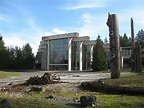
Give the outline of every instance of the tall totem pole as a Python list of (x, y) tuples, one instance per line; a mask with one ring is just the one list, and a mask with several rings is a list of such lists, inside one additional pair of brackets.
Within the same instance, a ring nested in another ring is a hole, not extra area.
[(108, 16), (107, 23), (106, 23), (109, 28), (110, 46), (110, 61), (111, 77), (112, 79), (117, 78), (121, 77), (120, 76), (120, 54), (119, 39), (119, 30), (118, 23), (118, 19), (116, 14), (110, 14), (109, 12)]
[(132, 48), (131, 61), (132, 59), (131, 66), (131, 71), (135, 71), (137, 73), (141, 73), (142, 71), (142, 66), (141, 51), (141, 46), (139, 42), (138, 41), (137, 45), (135, 45), (134, 36), (134, 27), (133, 20), (131, 17), (131, 40), (132, 38), (131, 44)]
[(134, 28), (133, 19), (131, 17), (131, 40), (132, 38), (131, 43), (132, 50), (131, 59), (131, 71), (135, 71), (135, 70), (136, 66), (135, 68), (136, 64), (136, 60), (135, 51), (135, 47), (134, 34)]

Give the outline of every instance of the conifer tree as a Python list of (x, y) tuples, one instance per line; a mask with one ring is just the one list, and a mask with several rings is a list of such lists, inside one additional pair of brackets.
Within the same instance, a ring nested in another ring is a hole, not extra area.
[(0, 69), (6, 69), (7, 68), (8, 60), (8, 52), (5, 46), (4, 47), (4, 42), (2, 36), (0, 34)]
[(107, 66), (106, 55), (105, 49), (103, 47), (103, 42), (100, 38), (100, 37), (99, 35), (96, 41), (96, 44), (94, 45), (93, 52), (93, 58), (92, 67), (93, 71), (98, 71), (105, 70)]

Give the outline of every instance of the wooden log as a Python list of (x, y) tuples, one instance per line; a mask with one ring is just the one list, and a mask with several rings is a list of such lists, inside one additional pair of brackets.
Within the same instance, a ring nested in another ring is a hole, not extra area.
[(85, 82), (81, 83), (81, 88), (88, 90), (93, 91), (104, 93), (115, 94), (121, 94), (136, 95), (144, 95), (144, 87), (126, 87), (118, 86), (108, 85), (100, 81), (96, 82)]

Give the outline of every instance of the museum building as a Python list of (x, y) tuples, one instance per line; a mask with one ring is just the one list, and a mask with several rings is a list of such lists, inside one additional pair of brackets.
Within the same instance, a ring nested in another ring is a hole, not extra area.
[(59, 35), (44, 36), (40, 42), (39, 48), (36, 57), (36, 63), (41, 69), (48, 70), (69, 70), (67, 71), (76, 70), (81, 70), (79, 71), (86, 70), (91, 70), (92, 57), (93, 53), (93, 47), (96, 41), (94, 40), (90, 40), (90, 37), (88, 36), (79, 36), (79, 33), (75, 32), (74, 33), (58, 34)]

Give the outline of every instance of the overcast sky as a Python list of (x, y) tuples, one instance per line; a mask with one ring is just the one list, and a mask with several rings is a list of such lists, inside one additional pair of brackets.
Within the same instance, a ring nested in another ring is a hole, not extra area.
[(36, 53), (42, 36), (48, 35), (65, 33), (72, 32), (78, 32), (82, 36), (90, 36), (91, 40), (95, 40), (99, 34), (102, 39), (108, 37), (108, 28), (106, 25), (108, 14), (109, 11), (112, 14), (117, 14), (119, 19), (119, 31), (122, 36), (125, 32), (130, 37), (130, 18), (132, 17), (134, 21), (135, 36), (140, 29), (144, 29), (144, 0), (0, 0), (0, 33), (3, 37), (6, 46), (17, 46), (22, 47), (24, 44), (29, 43), (33, 49), (33, 52)]

